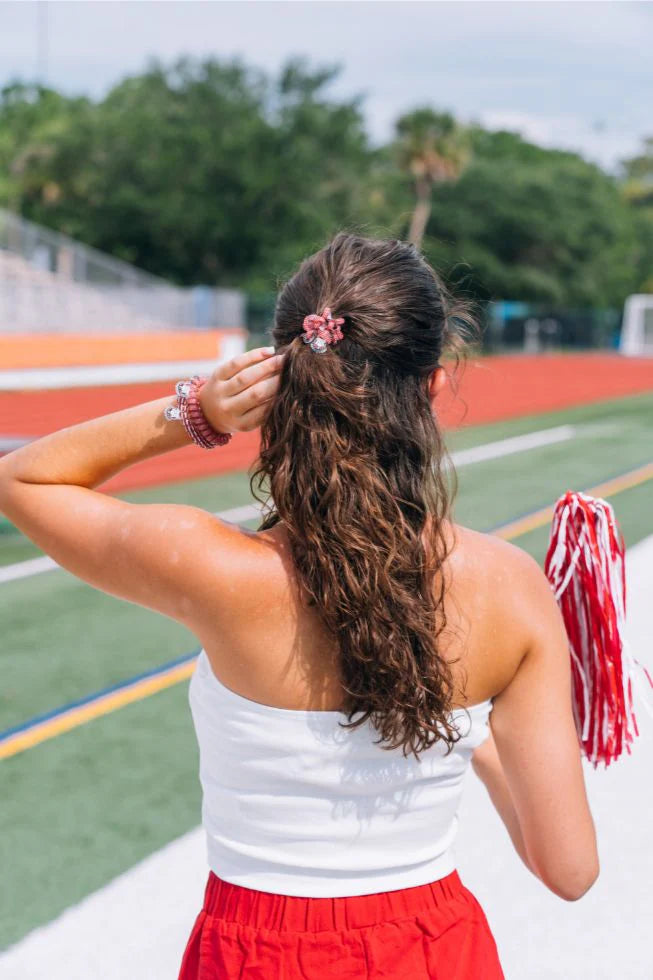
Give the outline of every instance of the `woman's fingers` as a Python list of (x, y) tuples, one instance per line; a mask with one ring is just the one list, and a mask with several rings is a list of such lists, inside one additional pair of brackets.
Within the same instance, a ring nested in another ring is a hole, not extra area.
[(272, 398), (278, 389), (279, 381), (279, 376), (276, 372), (274, 375), (263, 379), (230, 398), (228, 403), (229, 411), (234, 415), (241, 416)]
[(235, 356), (217, 367), (213, 374), (213, 379), (222, 382), (224, 391), (228, 396), (237, 393), (255, 382), (259, 379), (265, 377), (273, 370), (278, 370), (281, 362), (279, 357), (270, 352), (270, 348), (263, 347), (254, 349)]
[(221, 384), (223, 397), (232, 398), (262, 383), (266, 378), (279, 376), (282, 365), (282, 358), (275, 355), (262, 362), (246, 367), (226, 381)]
[(263, 419), (269, 402), (278, 389), (283, 356), (271, 354), (269, 348), (258, 348), (238, 355), (216, 368), (211, 377), (211, 390), (204, 396), (216, 405), (215, 414), (230, 431), (247, 431), (257, 427)]

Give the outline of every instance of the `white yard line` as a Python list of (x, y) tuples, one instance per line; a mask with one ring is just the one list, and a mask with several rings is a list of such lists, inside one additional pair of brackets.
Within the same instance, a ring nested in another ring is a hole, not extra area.
[[(650, 778), (653, 721), (638, 710), (641, 734), (631, 757), (622, 758), (605, 772), (585, 767), (588, 790), (598, 833), (602, 870), (600, 880), (582, 901), (568, 904), (547, 891), (520, 863), (480, 783), (470, 775), (460, 814), (458, 865), (463, 881), (479, 898), (495, 934), (507, 980), (614, 980), (650, 980), (650, 950), (645, 924), (653, 915), (650, 881), (653, 876), (649, 824), (653, 803), (653, 783)], [(4, 980), (43, 980), (46, 963), (48, 980), (81, 980), (90, 976), (106, 980), (175, 980), (185, 944), (200, 907), (207, 873), (203, 832), (197, 828), (162, 849), (0, 955), (0, 974)], [(627, 559), (628, 635), (637, 659), (653, 669), (653, 535), (629, 550)]]
[(454, 465), (458, 467), (487, 460), (495, 459), (541, 447), (570, 440), (577, 436), (581, 427), (568, 424), (491, 442), (452, 453), (451, 458)]
[[(572, 439), (579, 435), (579, 426), (563, 425), (556, 427), (537, 431), (518, 436), (492, 442), (452, 453), (451, 458), (454, 465), (458, 467), (489, 460)], [(0, 567), (0, 584), (61, 568), (52, 558), (45, 556), (26, 560)], [(257, 504), (247, 504), (220, 512), (215, 515), (229, 522), (239, 523), (260, 517), (261, 509)]]

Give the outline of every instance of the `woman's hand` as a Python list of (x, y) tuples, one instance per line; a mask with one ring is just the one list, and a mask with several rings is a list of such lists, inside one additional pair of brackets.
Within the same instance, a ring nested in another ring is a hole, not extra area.
[(219, 432), (242, 432), (254, 430), (262, 424), (270, 402), (278, 390), (280, 372), (283, 362), (283, 355), (276, 355), (272, 347), (261, 347), (240, 354), (218, 366), (200, 390), (198, 397), (200, 405), (209, 423)]

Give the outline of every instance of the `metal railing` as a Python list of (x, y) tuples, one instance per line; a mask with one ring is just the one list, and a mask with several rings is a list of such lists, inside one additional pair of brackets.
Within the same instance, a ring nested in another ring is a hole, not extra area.
[(0, 256), (5, 258), (0, 265), (0, 332), (40, 331), (75, 329), (86, 309), (86, 329), (158, 329), (190, 327), (242, 326), (245, 321), (245, 296), (241, 291), (203, 286), (185, 288), (179, 287), (61, 234), (28, 221), (0, 208)]

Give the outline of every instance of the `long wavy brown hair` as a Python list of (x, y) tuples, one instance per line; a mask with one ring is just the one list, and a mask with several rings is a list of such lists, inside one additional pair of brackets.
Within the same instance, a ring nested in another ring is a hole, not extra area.
[[(283, 521), (298, 577), (308, 600), (339, 644), (343, 707), (351, 729), (370, 719), (384, 748), (399, 748), (415, 755), (442, 739), (449, 752), (460, 736), (450, 716), (454, 688), (451, 666), (437, 651), (445, 625), (443, 565), (448, 553), (443, 527), (456, 488), (442, 435), (428, 399), (428, 377), (439, 365), (445, 351), (454, 350), (458, 362), (465, 332), (473, 324), (465, 306), (455, 306), (433, 269), (413, 246), (401, 241), (373, 239), (342, 233), (304, 262), (279, 293), (272, 336), (278, 352), (287, 350), (276, 395), (261, 428), (261, 450), (250, 477), (251, 493), (265, 506), (260, 531)], [(343, 339), (319, 355), (303, 342), (303, 318), (327, 307), (344, 320)], [(430, 514), (428, 548), (423, 540)]]

